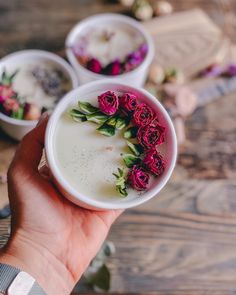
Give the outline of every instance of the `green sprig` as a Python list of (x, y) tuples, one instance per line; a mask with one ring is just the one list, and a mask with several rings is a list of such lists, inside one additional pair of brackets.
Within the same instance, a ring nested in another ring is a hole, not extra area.
[(121, 196), (126, 197), (128, 195), (127, 190), (127, 181), (126, 176), (124, 172), (125, 171), (120, 168), (118, 168), (118, 173), (113, 173), (113, 174), (116, 178), (116, 189), (120, 194)]

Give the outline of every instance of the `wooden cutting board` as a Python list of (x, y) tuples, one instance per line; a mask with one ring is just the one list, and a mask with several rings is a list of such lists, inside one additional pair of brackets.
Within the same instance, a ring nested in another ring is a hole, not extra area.
[(229, 51), (230, 45), (229, 39), (223, 36), (222, 32), (202, 10), (195, 9), (193, 10), (177, 13), (167, 16), (152, 19), (152, 20), (144, 23), (146, 30), (151, 33), (154, 40), (156, 53), (154, 61), (166, 68), (171, 67), (176, 67), (182, 69), (186, 76), (190, 76), (194, 75), (211, 63), (218, 61), (224, 61)]

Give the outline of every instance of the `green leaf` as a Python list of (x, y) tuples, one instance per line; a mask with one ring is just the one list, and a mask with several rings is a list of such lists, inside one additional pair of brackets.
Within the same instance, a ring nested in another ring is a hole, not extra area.
[(12, 112), (14, 113), (10, 116), (13, 118), (22, 120), (23, 119), (24, 111), (23, 107), (20, 107), (17, 112)]
[(81, 112), (85, 114), (92, 114), (98, 111), (99, 109), (96, 107), (95, 107), (89, 103), (88, 102), (84, 102), (78, 101), (78, 105)]
[(111, 117), (107, 120), (106, 124), (116, 127), (117, 118), (115, 117)]
[(94, 286), (98, 287), (100, 289), (105, 291), (109, 291), (110, 287), (110, 283), (111, 277), (110, 272), (106, 265), (104, 263), (97, 271), (97, 272), (90, 276), (92, 277), (88, 278), (89, 283), (93, 285)]
[(123, 157), (123, 159), (127, 167), (130, 168), (134, 166), (135, 164), (139, 164), (140, 162), (140, 158), (132, 154), (124, 154)]
[(103, 114), (104, 113), (97, 111), (99, 112), (97, 112), (90, 114), (86, 115), (87, 120), (91, 122), (93, 122), (97, 124), (102, 124), (107, 121), (108, 117), (107, 115)]
[(128, 195), (127, 190), (127, 182), (126, 177), (124, 171), (120, 168), (118, 168), (118, 174), (114, 173), (113, 174), (116, 178), (116, 189), (122, 197), (126, 197)]
[(137, 144), (134, 144), (129, 141), (126, 141), (129, 148), (132, 153), (136, 156), (140, 156), (140, 155), (143, 151), (143, 147), (142, 149), (141, 145)]
[(97, 129), (100, 133), (106, 136), (114, 136), (115, 134), (115, 127), (108, 125), (106, 123), (102, 125), (98, 128)]
[(79, 121), (86, 121), (87, 119), (85, 114), (84, 114), (80, 111), (76, 109), (71, 109), (69, 112), (69, 113), (74, 120), (78, 122)]
[(117, 117), (116, 122), (116, 123), (115, 127), (120, 130), (126, 127), (129, 123), (127, 119), (121, 117)]
[(124, 133), (124, 138), (128, 139), (133, 138), (135, 138), (137, 134), (138, 128), (136, 127), (131, 127), (127, 129)]

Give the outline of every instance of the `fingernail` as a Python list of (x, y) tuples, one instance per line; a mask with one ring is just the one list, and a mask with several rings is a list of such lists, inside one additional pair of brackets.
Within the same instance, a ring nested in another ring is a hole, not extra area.
[(39, 120), (37, 124), (37, 126), (41, 125), (43, 121), (47, 118), (48, 118), (49, 115), (48, 112), (44, 112), (39, 119)]

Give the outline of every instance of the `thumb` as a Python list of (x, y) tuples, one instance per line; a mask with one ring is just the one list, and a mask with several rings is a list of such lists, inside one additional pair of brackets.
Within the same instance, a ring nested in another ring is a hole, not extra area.
[(23, 138), (17, 150), (15, 155), (11, 166), (15, 166), (20, 165), (25, 167), (28, 171), (37, 172), (38, 172), (38, 166), (40, 162), (41, 159), (44, 146), (44, 140), (45, 132), (48, 120), (48, 114), (44, 113), (46, 114), (43, 114), (37, 126)]

